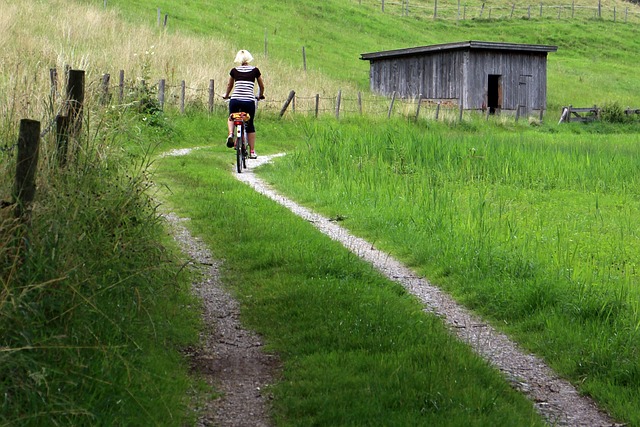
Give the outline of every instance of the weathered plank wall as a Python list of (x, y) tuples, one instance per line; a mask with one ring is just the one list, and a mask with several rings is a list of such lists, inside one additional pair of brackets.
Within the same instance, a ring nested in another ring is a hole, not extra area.
[(527, 107), (520, 112), (535, 110), (546, 109), (547, 58), (546, 53), (532, 52), (501, 52), (486, 50), (473, 49), (471, 50), (456, 50), (398, 57), (374, 59), (370, 64), (370, 86), (372, 91), (389, 96), (394, 93), (403, 98), (422, 97), (432, 99), (462, 101), (465, 109), (480, 109), (487, 104), (488, 75), (501, 75), (502, 110), (515, 110), (519, 105)]
[(472, 50), (469, 54), (468, 66), (465, 72), (465, 88), (464, 99), (466, 108), (475, 109), (480, 108), (486, 100), (487, 94), (488, 74), (501, 75), (502, 91), (502, 109), (509, 110), (514, 110), (520, 105), (529, 110), (546, 109), (546, 93), (547, 73), (546, 69), (547, 59), (546, 54), (521, 52), (498, 53), (490, 51)]

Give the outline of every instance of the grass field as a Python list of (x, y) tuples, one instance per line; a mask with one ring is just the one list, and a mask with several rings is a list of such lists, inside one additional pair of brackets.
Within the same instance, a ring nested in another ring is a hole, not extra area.
[(637, 151), (635, 134), (611, 135), (533, 132), (505, 132), (495, 128), (458, 131), (449, 129), (407, 127), (404, 123), (352, 122), (331, 123), (316, 122), (309, 125), (304, 147), (279, 161), (277, 167), (268, 168), (265, 176), (284, 192), (332, 217), (344, 217), (346, 226), (405, 260), (409, 265), (514, 336), (614, 412), (638, 425), (640, 420), (632, 409), (639, 406), (640, 365), (636, 356), (640, 349), (639, 280), (636, 260), (640, 254), (640, 230), (633, 220), (640, 210), (636, 196), (639, 184), (635, 174)]
[[(229, 174), (231, 157), (221, 144), (226, 131), (221, 107), (213, 116), (203, 113), (204, 101), (190, 100), (186, 116), (114, 105), (105, 109), (92, 101), (102, 74), (125, 70), (130, 88), (165, 77), (173, 88), (184, 78), (189, 86), (204, 89), (213, 78), (220, 89), (238, 48), (251, 49), (265, 75), (268, 98), (277, 105), (293, 89), (301, 96), (367, 93), (368, 64), (358, 59), (363, 52), (474, 39), (558, 45), (558, 52), (549, 56), (549, 114), (558, 116), (562, 105), (614, 104), (637, 107), (638, 80), (636, 76), (637, 25), (619, 19), (497, 18), (432, 20), (429, 2), (415, 0), (409, 17), (371, 1), (246, 1), (234, 8), (220, 0), (194, 2), (119, 0), (61, 2), (0, 0), (0, 37), (4, 58), (0, 63), (0, 198), (10, 200), (15, 159), (13, 152), (19, 118), (37, 118), (47, 125), (63, 104), (50, 96), (49, 67), (86, 69), (89, 92), (85, 131), (73, 168), (61, 173), (54, 162), (55, 141), (51, 134), (42, 139), (37, 201), (28, 236), (3, 209), (0, 245), (0, 388), (0, 424), (40, 425), (44, 418), (63, 424), (128, 425), (191, 423), (187, 394), (199, 395), (197, 382), (189, 377), (178, 350), (197, 341), (197, 305), (188, 295), (189, 275), (162, 229), (156, 205), (166, 203), (192, 218), (193, 231), (204, 237), (218, 256), (226, 258), (224, 278), (242, 300), (244, 320), (267, 337), (269, 348), (284, 357), (283, 381), (274, 387), (274, 418), (279, 425), (373, 423), (388, 416), (388, 425), (411, 425), (411, 420), (450, 425), (539, 425), (531, 404), (513, 392), (499, 376), (448, 336), (438, 321), (422, 314), (413, 300), (296, 219), (237, 184)], [(638, 275), (637, 124), (556, 126), (551, 118), (544, 125), (470, 119), (458, 124), (348, 117), (340, 121), (289, 115), (282, 121), (265, 110), (259, 118), (258, 153), (289, 152), (288, 157), (261, 172), (283, 192), (331, 216), (340, 215), (348, 227), (390, 251), (540, 355), (623, 422), (640, 426)], [(149, 164), (159, 150), (204, 145), (197, 155)], [(228, 214), (239, 210), (253, 220), (237, 246)], [(156, 27), (157, 9), (168, 15), (168, 28)], [(251, 252), (249, 264), (232, 261), (245, 249)], [(637, 6), (607, 2), (602, 5), (620, 11)], [(308, 71), (302, 71), (302, 46), (306, 51)], [(441, 10), (457, 8), (452, 2), (439, 2)], [(493, 2), (486, 7), (510, 8), (511, 4)], [(576, 6), (598, 6), (582, 0)], [(480, 2), (466, 5), (477, 12)]]

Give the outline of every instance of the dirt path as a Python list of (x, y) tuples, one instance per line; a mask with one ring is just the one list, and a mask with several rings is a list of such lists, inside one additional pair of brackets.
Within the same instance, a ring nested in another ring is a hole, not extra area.
[(220, 392), (221, 396), (204, 403), (204, 407), (195, 408), (199, 414), (197, 426), (265, 427), (270, 425), (268, 414), (268, 404), (269, 396), (263, 394), (264, 387), (272, 382), (278, 369), (279, 361), (274, 357), (263, 352), (261, 339), (250, 331), (243, 328), (239, 320), (239, 305), (234, 299), (221, 285), (218, 272), (220, 262), (213, 259), (207, 247), (198, 239), (193, 237), (183, 224), (187, 220), (169, 213), (166, 218), (172, 227), (174, 237), (184, 253), (192, 259), (192, 264), (202, 271), (201, 280), (193, 284), (193, 291), (201, 299), (203, 306), (203, 322), (206, 328), (201, 332), (199, 349), (189, 349), (187, 353), (192, 369), (214, 389)]
[[(299, 216), (314, 224), (320, 231), (332, 238), (372, 265), (388, 278), (401, 284), (424, 304), (424, 310), (440, 316), (460, 339), (468, 344), (480, 355), (505, 374), (513, 386), (531, 399), (538, 410), (552, 426), (617, 426), (614, 420), (598, 409), (592, 400), (581, 396), (571, 384), (561, 379), (540, 359), (521, 350), (515, 343), (461, 306), (448, 296), (389, 255), (374, 248), (371, 243), (354, 236), (333, 222), (281, 196), (252, 173), (251, 169), (270, 161), (274, 156), (264, 156), (250, 162), (250, 170), (236, 176), (260, 193), (283, 205)], [(261, 353), (259, 339), (241, 328), (237, 320), (237, 307), (235, 302), (221, 290), (217, 282), (216, 265), (207, 254), (206, 248), (198, 247), (191, 256), (202, 264), (212, 266), (209, 276), (194, 288), (205, 304), (205, 321), (213, 328), (203, 336), (203, 348), (194, 354), (194, 364), (197, 370), (206, 376), (224, 392), (225, 396), (210, 403), (209, 414), (199, 425), (206, 425), (213, 420), (221, 426), (268, 425), (265, 409), (266, 398), (259, 391), (272, 380), (278, 362)], [(198, 246), (196, 242), (187, 244), (187, 248)], [(180, 240), (187, 241), (191, 239), (183, 236)], [(180, 223), (174, 217), (173, 224)], [(202, 258), (195, 255), (204, 254)]]

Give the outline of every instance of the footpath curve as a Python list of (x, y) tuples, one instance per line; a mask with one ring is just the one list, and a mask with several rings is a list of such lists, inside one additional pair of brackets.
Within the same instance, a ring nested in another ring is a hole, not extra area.
[(450, 296), (431, 284), (388, 254), (374, 248), (372, 243), (352, 235), (333, 221), (297, 204), (279, 194), (254, 174), (251, 170), (285, 154), (277, 154), (272, 156), (263, 156), (248, 163), (248, 169), (235, 176), (258, 192), (284, 206), (297, 215), (313, 224), (319, 231), (342, 244), (356, 255), (370, 263), (386, 277), (401, 284), (406, 290), (418, 298), (424, 305), (424, 311), (433, 313), (441, 317), (456, 335), (487, 361), (504, 373), (513, 386), (533, 401), (537, 409), (549, 424), (556, 426), (580, 426), (599, 427), (620, 425), (598, 408), (593, 400), (580, 395), (569, 382), (560, 378), (539, 358), (520, 349), (517, 344), (453, 300)]

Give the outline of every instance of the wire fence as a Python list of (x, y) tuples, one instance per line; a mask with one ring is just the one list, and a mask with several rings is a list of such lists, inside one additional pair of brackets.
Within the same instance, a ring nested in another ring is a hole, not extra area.
[[(327, 94), (297, 94), (293, 89), (289, 95), (279, 94), (259, 102), (258, 114), (270, 114), (282, 116), (333, 116), (338, 119), (351, 116), (364, 115), (389, 118), (400, 117), (416, 120), (463, 120), (471, 115), (486, 114), (486, 110), (479, 111), (462, 110), (457, 99), (422, 99), (416, 98), (404, 99), (394, 97), (390, 98), (362, 92), (344, 93), (340, 90), (335, 95)], [(105, 108), (137, 108), (144, 113), (155, 113), (170, 109), (177, 109), (182, 113), (189, 111), (206, 111), (210, 113), (226, 111), (227, 103), (216, 89), (216, 82), (212, 79), (207, 83), (189, 84), (184, 80), (170, 82), (163, 78), (154, 81), (141, 79), (127, 79), (124, 70), (119, 70), (117, 82), (108, 74), (93, 78), (83, 83), (84, 90), (83, 99), (87, 105)], [(56, 132), (61, 116), (66, 116), (70, 107), (67, 97), (69, 88), (60, 83), (60, 79), (68, 85), (70, 69), (66, 66), (62, 80), (56, 69), (50, 69), (50, 88), (46, 103), (48, 108), (41, 122), (45, 124), (40, 134), (42, 138)], [(0, 149), (0, 155), (12, 154), (18, 143), (5, 143)], [(515, 119), (519, 119), (519, 111), (515, 111)], [(504, 112), (508, 118), (514, 112)], [(543, 112), (535, 112), (540, 114), (541, 120)]]
[(445, 20), (476, 20), (480, 19), (495, 20), (518, 19), (546, 19), (569, 20), (585, 20), (594, 19), (625, 23), (640, 23), (640, 11), (638, 7), (631, 3), (620, 6), (604, 6), (600, 0), (596, 6), (577, 5), (574, 1), (566, 4), (524, 3), (513, 3), (509, 5), (491, 5), (486, 2), (475, 2), (471, 5), (463, 1), (458, 1), (457, 5), (445, 4), (439, 4), (437, 0), (428, 1), (406, 0), (358, 0), (359, 4), (382, 12), (403, 16), (421, 17)]

